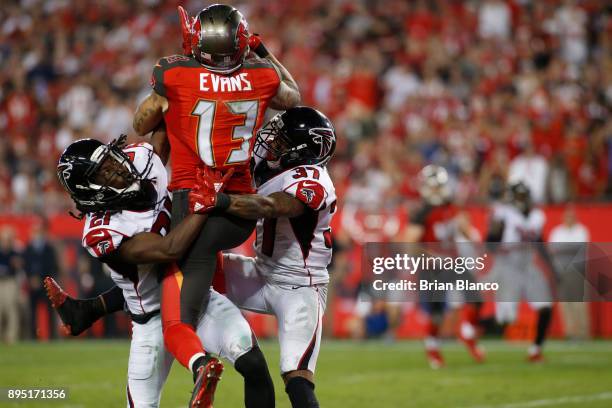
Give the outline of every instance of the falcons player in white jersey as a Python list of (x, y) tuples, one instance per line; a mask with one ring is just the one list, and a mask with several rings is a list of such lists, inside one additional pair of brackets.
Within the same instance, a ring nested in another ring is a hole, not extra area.
[(491, 280), (498, 283), (500, 287), (496, 294), (496, 319), (502, 326), (516, 321), (519, 301), (526, 300), (538, 313), (536, 336), (532, 345), (528, 351), (528, 362), (543, 362), (542, 348), (552, 316), (552, 298), (551, 283), (536, 262), (536, 255), (541, 256), (555, 276), (555, 267), (548, 253), (542, 244), (533, 247), (524, 244), (530, 242), (543, 242), (542, 233), (546, 219), (543, 210), (533, 207), (528, 187), (522, 181), (510, 184), (508, 191), (509, 202), (497, 204), (492, 215), (492, 221), (488, 237), (488, 242), (501, 242), (496, 251)]
[[(160, 312), (165, 302), (161, 303), (158, 264), (177, 261), (188, 248), (206, 221), (206, 215), (191, 214), (169, 232), (171, 203), (167, 190), (166, 155), (162, 158), (156, 152), (163, 151), (165, 136), (157, 139), (155, 151), (151, 144), (145, 143), (123, 146), (123, 137), (106, 145), (94, 139), (79, 140), (70, 145), (62, 155), (58, 165), (59, 179), (85, 217), (82, 243), (89, 253), (103, 262), (110, 269), (112, 278), (121, 290), (112, 290), (93, 300), (76, 300), (68, 297), (54, 281), (47, 279), (45, 283), (50, 298), (63, 320), (75, 334), (91, 325), (97, 318), (122, 308), (124, 299), (133, 322), (131, 347), (128, 368), (127, 407), (159, 407), (161, 390), (169, 372), (173, 359), (170, 353), (165, 349)], [(265, 360), (247, 323), (236, 306), (223, 296), (211, 289), (207, 312), (199, 319), (197, 331), (207, 351), (229, 360), (245, 378), (245, 403), (247, 407), (274, 407), (274, 390)], [(202, 371), (193, 370), (196, 385), (190, 407), (212, 407), (212, 396), (223, 367), (216, 358), (208, 357)], [(199, 200), (210, 202), (231, 174), (221, 177), (220, 173), (210, 173), (198, 176), (198, 181), (192, 190)], [(174, 273), (166, 272), (163, 281), (164, 286), (174, 281)]]
[(336, 199), (334, 187), (325, 166), (335, 150), (336, 138), (332, 124), (323, 114), (309, 107), (296, 107), (277, 115), (258, 132), (255, 154), (258, 158), (254, 170), (258, 194), (225, 196), (222, 192), (217, 194), (218, 201), (230, 201), (229, 207), (225, 211), (242, 218), (257, 219), (255, 250), (256, 259), (227, 254), (225, 273), (228, 297), (241, 308), (277, 316), (280, 347), (280, 370), (293, 408), (319, 407), (314, 391), (314, 374), (321, 341), (322, 319), (326, 303), (327, 286), (329, 279), (327, 268), (332, 256), (330, 222), (336, 209)]

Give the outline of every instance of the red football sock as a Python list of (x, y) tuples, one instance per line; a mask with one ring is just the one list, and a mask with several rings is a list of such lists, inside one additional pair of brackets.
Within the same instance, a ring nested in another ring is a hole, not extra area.
[(472, 304), (467, 304), (462, 308), (461, 315), (462, 321), (470, 323), (472, 326), (476, 327), (478, 324), (478, 310), (476, 306)]
[(436, 338), (438, 335), (439, 330), (439, 326), (432, 321), (430, 319), (426, 326), (426, 336)]
[(198, 356), (203, 356), (205, 352), (201, 342), (195, 331), (194, 326), (181, 322), (180, 309), (180, 294), (183, 278), (181, 272), (176, 264), (172, 264), (166, 271), (162, 283), (162, 322), (164, 341), (167, 350), (178, 360), (180, 364), (191, 370), (191, 364), (196, 360)]
[(194, 330), (190, 325), (180, 322), (182, 323), (176, 323), (164, 328), (163, 334), (164, 336), (164, 342), (167, 349), (179, 362), (182, 365), (188, 369), (191, 370), (190, 364), (193, 363), (194, 357), (200, 355), (204, 355), (205, 352), (200, 340)]

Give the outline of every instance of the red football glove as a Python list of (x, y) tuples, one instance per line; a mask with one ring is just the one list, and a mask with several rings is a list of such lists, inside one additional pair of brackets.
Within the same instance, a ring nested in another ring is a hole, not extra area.
[(250, 35), (248, 42), (249, 48), (257, 55), (262, 58), (266, 58), (269, 54), (268, 50), (267, 50), (258, 34), (254, 34)]
[(262, 42), (261, 39), (258, 34), (254, 33), (256, 34), (251, 34), (248, 41), (248, 44), (251, 49), (251, 50), (255, 50), (261, 43)]
[(233, 174), (234, 170), (232, 167), (224, 175), (219, 171), (215, 171), (208, 167), (197, 170), (196, 177), (196, 182), (189, 194), (189, 209), (191, 213), (200, 214), (205, 214), (216, 208), (218, 203), (218, 194), (223, 192), (226, 184)]
[(189, 16), (186, 10), (182, 6), (178, 6), (179, 20), (181, 24), (182, 34), (183, 40), (182, 44), (183, 52), (186, 55), (191, 56), (193, 52), (192, 47), (192, 36), (193, 34), (192, 29), (194, 18)]

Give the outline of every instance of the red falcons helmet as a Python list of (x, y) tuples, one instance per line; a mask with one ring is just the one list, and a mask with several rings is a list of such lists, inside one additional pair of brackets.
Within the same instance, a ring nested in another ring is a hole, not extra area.
[(247, 21), (237, 9), (228, 5), (214, 4), (205, 8), (195, 18), (190, 18), (183, 8), (179, 6), (179, 15), (183, 31), (183, 49), (188, 55), (192, 55), (204, 66), (210, 70), (222, 74), (228, 74), (240, 68), (249, 50), (248, 44), (249, 34)]

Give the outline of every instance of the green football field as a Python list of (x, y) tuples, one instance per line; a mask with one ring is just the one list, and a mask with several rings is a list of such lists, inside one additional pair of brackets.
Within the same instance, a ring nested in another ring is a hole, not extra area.
[[(460, 344), (450, 342), (443, 347), (448, 367), (435, 371), (427, 367), (420, 342), (366, 342), (324, 341), (316, 376), (318, 396), (322, 407), (354, 408), (417, 407), (506, 408), (557, 407), (612, 407), (612, 342), (594, 342), (580, 343), (550, 342), (545, 353), (547, 361), (539, 366), (525, 363), (525, 345), (493, 341), (484, 343), (488, 354), (487, 362), (479, 365), (472, 362)], [(125, 377), (129, 345), (127, 341), (79, 341), (40, 344), (28, 343), (12, 346), (0, 346), (0, 387), (68, 387), (69, 399), (63, 402), (36, 402), (17, 404), (0, 400), (0, 407), (124, 407)], [(163, 392), (162, 407), (185, 407), (191, 392), (191, 375), (176, 363)], [(241, 379), (232, 367), (227, 367), (217, 392), (215, 408), (239, 408), (243, 397)], [(275, 342), (261, 342), (275, 380), (278, 407), (288, 407), (289, 403), (278, 376), (278, 348)]]

